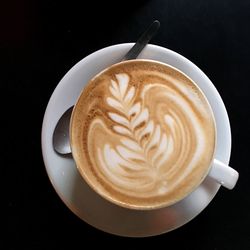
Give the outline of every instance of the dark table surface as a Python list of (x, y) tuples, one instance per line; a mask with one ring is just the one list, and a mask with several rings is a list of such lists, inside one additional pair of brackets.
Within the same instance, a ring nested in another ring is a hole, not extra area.
[[(169, 1), (165, 0), (145, 1), (123, 1), (112, 4), (107, 1), (100, 3), (94, 1), (81, 6), (69, 1), (65, 3), (53, 1), (27, 1), (7, 2), (2, 12), (1, 47), (2, 51), (3, 75), (8, 77), (1, 84), (2, 99), (6, 102), (3, 123), (8, 129), (1, 132), (6, 136), (4, 155), (7, 159), (4, 164), (4, 181), (6, 181), (8, 221), (7, 240), (7, 249), (45, 249), (50, 246), (60, 250), (67, 246), (71, 249), (90, 240), (94, 245), (103, 240), (117, 240), (127, 247), (143, 243), (149, 244), (164, 240), (165, 248), (172, 249), (184, 246), (184, 249), (250, 249), (250, 159), (249, 154), (250, 132), (249, 90), (250, 58), (250, 0), (207, 1), (183, 0)], [(218, 90), (226, 106), (230, 118), (232, 133), (232, 148), (230, 164), (241, 174), (236, 187), (231, 191), (221, 188), (209, 206), (193, 220), (184, 226), (172, 232), (153, 237), (137, 239), (114, 236), (96, 229), (82, 221), (67, 208), (57, 195), (50, 182), (45, 169), (41, 152), (40, 137), (43, 116), (49, 99), (54, 89), (64, 74), (79, 60), (98, 49), (114, 44), (135, 41), (139, 35), (155, 18), (161, 22), (161, 28), (151, 43), (171, 49), (187, 57), (207, 74)]]

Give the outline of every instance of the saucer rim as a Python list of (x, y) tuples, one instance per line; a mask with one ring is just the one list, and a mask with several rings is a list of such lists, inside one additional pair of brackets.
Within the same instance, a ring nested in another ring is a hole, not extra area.
[[(42, 129), (41, 142), (42, 140), (42, 152), (46, 170), (49, 179), (56, 192), (61, 199), (70, 210), (82, 220), (86, 223), (102, 231), (121, 236), (138, 237), (136, 234), (136, 236), (116, 234), (113, 232), (109, 232), (90, 223), (84, 219), (78, 214), (77, 209), (74, 205), (67, 201), (65, 197), (56, 186), (54, 182), (55, 181), (50, 174), (50, 169), (49, 164), (50, 164), (45, 152), (46, 150), (46, 142), (45, 137), (46, 129), (46, 125), (48, 122), (47, 111), (53, 103), (52, 99), (54, 96), (62, 86), (62, 82), (66, 80), (69, 74), (73, 74), (75, 70), (79, 69), (82, 65), (82, 64), (98, 54), (103, 52), (104, 50), (111, 49), (119, 48), (119, 50), (121, 46), (131, 47), (135, 43), (125, 43), (121, 44), (112, 45), (94, 52), (81, 60), (72, 67), (59, 82), (51, 96), (45, 111)], [(227, 127), (228, 125), (228, 129), (229, 135), (228, 133), (230, 143), (227, 146), (229, 147), (224, 151), (228, 150), (228, 156), (226, 161), (224, 158), (224, 162), (228, 164), (230, 158), (231, 150), (231, 131), (229, 121), (228, 114), (225, 107), (220, 95), (210, 80), (198, 67), (186, 58), (176, 52), (163, 47), (157, 45), (149, 44), (147, 49), (157, 47), (155, 48), (160, 49), (167, 50), (167, 53), (173, 53), (182, 60), (187, 61), (192, 64), (192, 66), (197, 68), (206, 79), (212, 84), (210, 87), (210, 91), (213, 91), (220, 100), (221, 109), (224, 109), (224, 113), (228, 122)], [(219, 189), (219, 185), (217, 189), (205, 207), (201, 211), (191, 218), (182, 224), (178, 226), (174, 227), (169, 230), (160, 233), (152, 234), (147, 234), (144, 236), (138, 236), (141, 237), (145, 237), (150, 236), (157, 235), (174, 230), (179, 227), (183, 226), (194, 218), (201, 212), (204, 210), (207, 205), (211, 202)], [(171, 65), (178, 69), (175, 65)], [(196, 84), (200, 87), (198, 83)], [(214, 109), (212, 107), (213, 111), (214, 113)], [(151, 59), (154, 60), (156, 59)]]

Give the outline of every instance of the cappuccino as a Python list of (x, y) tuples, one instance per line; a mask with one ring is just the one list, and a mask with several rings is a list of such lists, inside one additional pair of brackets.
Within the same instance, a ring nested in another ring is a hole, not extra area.
[(182, 199), (199, 186), (209, 171), (213, 158), (216, 140), (216, 132), (213, 114), (210, 106), (204, 95), (194, 82), (180, 71), (168, 65), (156, 61), (146, 60), (132, 60), (116, 64), (106, 69), (93, 78), (86, 86), (82, 92), (74, 109), (71, 120), (71, 143), (72, 151), (78, 170), (85, 180), (97, 193), (116, 204), (129, 208), (142, 209), (151, 209), (170, 205)]

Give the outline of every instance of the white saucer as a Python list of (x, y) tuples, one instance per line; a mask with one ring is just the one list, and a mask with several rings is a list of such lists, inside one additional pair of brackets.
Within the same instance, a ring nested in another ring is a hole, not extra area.
[[(48, 175), (53, 186), (64, 203), (81, 219), (91, 225), (103, 231), (122, 236), (141, 237), (156, 235), (173, 230), (183, 225), (191, 220), (201, 212), (211, 201), (219, 189), (220, 185), (208, 177), (204, 181), (197, 190), (180, 202), (170, 207), (151, 211), (137, 211), (119, 207), (105, 200), (95, 193), (83, 180), (78, 173), (74, 161), (69, 157), (62, 157), (55, 153), (52, 146), (52, 134), (56, 123), (63, 113), (67, 109), (74, 104), (84, 84), (94, 75), (106, 67), (120, 60), (127, 51), (131, 48), (133, 43), (111, 46), (98, 51), (88, 56), (75, 65), (63, 78), (58, 85), (52, 95), (48, 104), (44, 117), (42, 129), (42, 150), (44, 161)], [(217, 145), (215, 157), (228, 165), (231, 151), (231, 134), (229, 120), (225, 107), (221, 98), (214, 86), (204, 73), (196, 66), (191, 62), (182, 56), (172, 51), (165, 48), (153, 45), (148, 45), (143, 51), (138, 58), (153, 59), (167, 63), (181, 70), (194, 80), (206, 94), (214, 112), (215, 116), (218, 134), (217, 141)]]

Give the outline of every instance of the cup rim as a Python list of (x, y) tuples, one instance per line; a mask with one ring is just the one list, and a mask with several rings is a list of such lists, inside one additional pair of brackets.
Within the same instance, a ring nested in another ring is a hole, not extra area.
[[(175, 67), (167, 63), (155, 60), (149, 59), (142, 59), (138, 58), (140, 59), (135, 59), (127, 61), (122, 61), (111, 65), (102, 70), (91, 78), (82, 89), (79, 95), (75, 104), (71, 115), (70, 124), (70, 146), (72, 151), (72, 155), (75, 161), (78, 170), (81, 176), (92, 189), (98, 194), (105, 199), (119, 206), (130, 209), (147, 211), (145, 210), (152, 210), (169, 207), (179, 202), (185, 198), (189, 195), (200, 186), (209, 173), (211, 169), (213, 161), (215, 157), (216, 146), (217, 142), (217, 132), (216, 123), (214, 115), (213, 110), (210, 103), (207, 98), (206, 94), (204, 92), (195, 81), (190, 78), (187, 74)], [(82, 94), (89, 83), (107, 70), (117, 66), (117, 65), (129, 63), (134, 61), (140, 61), (144, 62), (145, 61), (156, 63), (166, 66), (178, 72), (183, 75), (192, 82), (193, 85), (198, 89), (200, 94), (202, 95), (206, 102), (208, 107), (209, 107), (212, 118), (212, 122), (214, 127), (214, 141), (213, 152), (211, 156), (211, 159), (206, 169), (203, 174), (201, 179), (194, 184), (190, 190), (171, 202), (163, 202), (158, 204), (152, 205), (138, 205), (127, 203), (117, 199), (113, 196), (96, 187), (95, 184), (82, 168), (81, 163), (78, 159), (77, 154), (75, 147), (72, 147), (73, 143), (73, 125), (76, 109), (80, 101)]]

